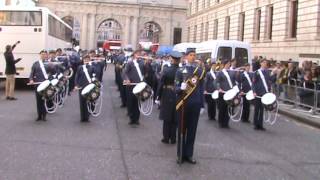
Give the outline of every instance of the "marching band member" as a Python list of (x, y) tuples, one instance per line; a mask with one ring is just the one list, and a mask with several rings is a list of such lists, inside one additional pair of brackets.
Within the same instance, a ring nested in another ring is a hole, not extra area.
[(196, 161), (193, 157), (194, 148), (194, 144), (196, 136), (197, 127), (201, 109), (204, 107), (204, 100), (203, 95), (204, 93), (203, 82), (205, 71), (199, 64), (195, 62), (196, 55), (195, 53), (195, 49), (188, 49), (186, 53), (186, 59), (187, 61), (185, 66), (180, 68), (179, 69), (176, 74), (175, 85), (176, 83), (177, 103), (176, 108), (178, 115), (178, 122), (179, 142), (177, 148), (178, 159), (177, 163), (181, 164), (185, 161), (192, 164), (196, 164)]
[(79, 90), (79, 96), (80, 112), (81, 122), (89, 122), (89, 114), (87, 106), (87, 102), (86, 98), (81, 95), (81, 91), (89, 84), (90, 84), (95, 71), (94, 67), (89, 65), (90, 61), (90, 56), (87, 55), (83, 57), (83, 65), (78, 67), (78, 69), (75, 76), (75, 89), (73, 90)]
[(207, 108), (208, 116), (209, 120), (217, 120), (215, 119), (216, 115), (216, 102), (213, 98), (212, 100), (211, 92), (212, 94), (216, 89), (216, 71), (215, 73), (216, 66), (216, 62), (212, 62), (211, 65), (211, 67), (207, 73), (205, 81), (205, 99), (207, 104)]
[(127, 88), (127, 100), (128, 114), (130, 118), (130, 120), (129, 124), (132, 125), (139, 125), (140, 112), (139, 110), (138, 101), (137, 97), (133, 94), (132, 90), (136, 84), (142, 82), (144, 79), (144, 64), (143, 60), (139, 58), (140, 56), (140, 51), (134, 51), (132, 60), (128, 61), (124, 70), (124, 81), (123, 81)]
[(126, 57), (125, 57), (124, 53), (121, 53), (116, 59), (116, 64), (118, 73), (117, 77), (118, 75), (118, 79), (117, 82), (118, 80), (120, 94), (122, 105), (121, 103), (121, 107), (126, 107), (126, 100), (127, 102), (126, 93), (126, 88), (123, 84), (123, 78), (122, 73), (123, 75), (123, 69), (125, 66)]
[(229, 126), (229, 122), (230, 118), (228, 112), (228, 104), (223, 100), (224, 93), (231, 89), (236, 85), (235, 80), (235, 73), (232, 71), (228, 71), (228, 68), (229, 70), (231, 64), (230, 61), (230, 60), (225, 59), (227, 60), (223, 60), (222, 63), (224, 66), (224, 67), (217, 75), (217, 85), (219, 92), (218, 107), (219, 111), (218, 120), (220, 129), (221, 128), (230, 128)]
[(166, 144), (170, 144), (169, 143), (170, 140), (171, 144), (175, 144), (176, 142), (176, 131), (177, 127), (176, 110), (176, 104), (175, 83), (174, 85), (176, 73), (179, 67), (180, 57), (181, 59), (182, 55), (181, 52), (174, 51), (170, 53), (171, 59), (171, 66), (165, 69), (164, 68), (163, 74), (161, 78), (159, 88), (157, 94), (157, 102), (159, 99), (161, 104), (160, 109), (160, 117), (163, 121), (163, 138), (161, 141)]
[[(260, 69), (255, 72), (253, 78), (253, 88), (254, 96), (258, 96), (262, 97), (266, 93), (270, 92), (271, 88), (271, 82), (275, 81), (275, 75), (271, 76), (269, 71), (268, 68), (268, 62), (265, 58), (260, 61)], [(260, 130), (264, 131), (265, 129), (263, 126), (264, 111), (264, 107), (261, 101), (261, 98), (255, 98), (255, 102), (254, 119), (254, 129), (256, 130)]]
[(90, 65), (92, 65), (94, 67), (97, 79), (101, 82), (102, 82), (103, 74), (104, 65), (103, 62), (99, 61), (101, 60), (96, 60), (99, 58), (97, 58), (95, 50), (91, 50), (89, 54), (91, 60)]
[(40, 83), (48, 79), (49, 79), (46, 69), (44, 65), (45, 62), (47, 57), (47, 52), (46, 50), (42, 50), (40, 53), (40, 59), (33, 64), (29, 78), (29, 84), (36, 84), (35, 86), (35, 90), (37, 109), (38, 116), (36, 120), (37, 121), (46, 121), (46, 116), (47, 112), (45, 107), (44, 100), (41, 95), (37, 92), (38, 83)]
[(248, 72), (250, 71), (250, 63), (249, 65), (248, 63), (244, 65), (245, 69), (246, 70), (242, 72), (240, 76), (240, 88), (243, 101), (243, 107), (242, 116), (241, 118), (242, 122), (249, 123), (250, 109), (250, 102), (246, 99), (245, 94), (252, 90), (252, 73)]

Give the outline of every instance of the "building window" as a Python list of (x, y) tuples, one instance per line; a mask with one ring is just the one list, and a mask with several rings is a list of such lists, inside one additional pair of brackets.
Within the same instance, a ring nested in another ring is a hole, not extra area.
[(182, 28), (174, 28), (174, 31), (173, 44), (176, 44), (181, 43), (182, 35)]
[(218, 35), (218, 19), (215, 19), (214, 22), (213, 35), (213, 39), (217, 39)]
[(199, 10), (199, 0), (196, 0), (195, 8), (195, 12), (198, 12)]
[(206, 2), (205, 1), (207, 0), (203, 0), (202, 3), (202, 10), (206, 8), (205, 7)]
[(256, 9), (255, 11), (255, 15), (254, 30), (254, 40), (260, 40), (260, 31), (261, 15), (261, 9)]
[(230, 16), (227, 16), (225, 19), (225, 33), (224, 38), (225, 40), (229, 40), (230, 25)]
[(197, 24), (196, 26), (195, 24), (194, 29), (193, 42), (196, 42), (197, 38), (196, 39), (197, 33)]
[(270, 6), (267, 6), (267, 10), (266, 23), (266, 38), (267, 40), (271, 40), (272, 39), (273, 23), (273, 10), (274, 10), (272, 5), (268, 5)]
[(189, 5), (189, 15), (193, 14), (192, 13), (192, 2), (190, 2)]
[(211, 7), (210, 6), (210, 1), (212, 0), (207, 0), (207, 8)]
[(190, 42), (190, 27), (188, 27), (187, 32), (187, 42)]
[(296, 38), (297, 34), (297, 27), (298, 11), (298, 0), (291, 0), (290, 3), (289, 16), (289, 20), (288, 37), (291, 38)]
[(219, 3), (220, 1), (221, 0), (216, 0), (216, 3)]
[(201, 23), (200, 36), (200, 42), (204, 41), (203, 40), (204, 32), (204, 23)]
[(239, 16), (239, 39), (238, 37), (239, 41), (243, 41), (244, 39), (244, 34), (245, 20), (245, 13), (240, 13)]
[(208, 41), (209, 25), (209, 22), (206, 22), (205, 31), (205, 41)]

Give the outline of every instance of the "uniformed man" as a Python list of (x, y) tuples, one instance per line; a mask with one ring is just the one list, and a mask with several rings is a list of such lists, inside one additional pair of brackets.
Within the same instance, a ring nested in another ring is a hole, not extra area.
[(204, 92), (204, 88), (203, 83), (205, 75), (205, 71), (199, 64), (195, 62), (196, 55), (195, 53), (195, 49), (188, 49), (186, 53), (186, 65), (180, 68), (179, 69), (176, 74), (176, 82), (177, 103), (176, 108), (178, 115), (178, 125), (179, 142), (177, 148), (178, 155), (178, 159), (177, 163), (181, 164), (185, 161), (192, 164), (196, 164), (196, 161), (193, 157), (194, 148), (194, 144), (196, 136), (197, 127), (201, 109), (204, 107), (204, 100), (203, 96)]
[(120, 107), (126, 107), (127, 100), (126, 95), (126, 88), (123, 84), (123, 68), (125, 67), (126, 59), (126, 58), (124, 54), (125, 53), (121, 53), (117, 58), (116, 63), (118, 74), (118, 78), (117, 76), (119, 83), (118, 81), (120, 94), (121, 101), (122, 103)]
[(143, 60), (139, 58), (140, 56), (140, 51), (135, 51), (133, 54), (132, 60), (127, 62), (123, 75), (124, 81), (123, 81), (127, 88), (126, 87), (127, 93), (127, 98), (128, 114), (130, 118), (130, 120), (129, 124), (132, 125), (139, 125), (140, 112), (139, 110), (138, 101), (137, 97), (133, 94), (132, 90), (136, 84), (142, 82), (144, 79), (144, 64)]
[(212, 99), (212, 95), (211, 95), (216, 89), (216, 78), (217, 80), (216, 74), (217, 72), (215, 71), (216, 67), (216, 62), (213, 62), (212, 61), (210, 70), (207, 73), (205, 81), (205, 99), (207, 104), (208, 118), (210, 120), (217, 120), (215, 119), (216, 115), (216, 100)]
[(219, 91), (218, 105), (219, 113), (218, 117), (219, 127), (222, 128), (230, 128), (229, 126), (229, 122), (230, 118), (228, 112), (228, 105), (223, 98), (225, 92), (226, 92), (231, 89), (236, 85), (235, 80), (235, 73), (232, 71), (228, 71), (231, 65), (230, 60), (226, 59), (222, 61), (223, 68), (217, 75), (217, 87)]
[(89, 54), (91, 60), (90, 65), (92, 65), (94, 67), (95, 71), (95, 75), (97, 79), (101, 82), (102, 82), (103, 76), (103, 70), (104, 66), (103, 62), (99, 60), (99, 57), (97, 57), (95, 50), (91, 50)]
[(37, 109), (38, 116), (36, 120), (37, 121), (46, 121), (46, 116), (47, 112), (45, 106), (45, 102), (42, 96), (37, 92), (37, 88), (41, 82), (45, 81), (45, 80), (49, 79), (49, 77), (47, 73), (47, 71), (44, 64), (48, 55), (46, 50), (42, 50), (40, 53), (40, 59), (33, 64), (29, 78), (29, 84), (35, 84), (35, 90)]
[(157, 102), (159, 99), (161, 104), (160, 109), (160, 119), (163, 120), (163, 136), (162, 143), (169, 144), (169, 142), (174, 145), (176, 142), (176, 132), (177, 126), (176, 111), (176, 107), (175, 80), (175, 76), (179, 66), (180, 59), (182, 56), (181, 52), (174, 51), (170, 53), (171, 59), (171, 66), (165, 69), (161, 78), (159, 88), (157, 94)]
[(252, 90), (252, 73), (250, 73), (250, 63), (249, 65), (248, 63), (244, 65), (245, 68), (243, 72), (241, 73), (240, 78), (240, 88), (243, 101), (243, 107), (241, 121), (245, 123), (249, 123), (250, 109), (250, 102), (246, 99), (245, 94)]
[[(271, 91), (271, 85), (276, 79), (276, 75), (271, 76), (269, 71), (268, 68), (268, 62), (265, 58), (260, 61), (260, 69), (255, 72), (253, 78), (253, 88), (254, 96), (258, 96), (261, 97), (265, 94)], [(261, 98), (255, 98), (255, 102), (254, 119), (254, 129), (256, 130), (260, 130), (264, 131), (265, 129), (263, 126), (264, 111), (264, 107), (261, 101)]]
[(81, 95), (82, 90), (89, 84), (90, 84), (94, 75), (95, 71), (94, 67), (90, 65), (89, 64), (91, 60), (90, 61), (90, 56), (86, 55), (83, 59), (83, 65), (79, 66), (75, 77), (75, 90), (79, 90), (79, 95), (80, 113), (80, 117), (81, 117), (80, 121), (83, 122), (89, 122), (89, 114), (87, 106), (87, 102), (86, 98)]

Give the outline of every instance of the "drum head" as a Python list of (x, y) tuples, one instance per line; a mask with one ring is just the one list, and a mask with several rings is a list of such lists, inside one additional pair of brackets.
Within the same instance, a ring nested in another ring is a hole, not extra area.
[(250, 101), (254, 99), (255, 98), (254, 95), (253, 91), (251, 89), (248, 93), (247, 91), (246, 98), (249, 102)]
[(233, 98), (237, 95), (237, 91), (235, 89), (231, 89), (229, 90), (224, 94), (223, 98), (225, 101), (229, 101), (233, 99), (235, 99)]
[(42, 82), (37, 88), (37, 92), (41, 92), (47, 88), (48, 86), (49, 88), (50, 82), (49, 80), (46, 80)]
[(139, 83), (134, 87), (132, 92), (134, 93), (132, 94), (137, 94), (141, 92), (146, 88), (147, 84), (148, 83), (142, 82), (140, 83)]
[(58, 84), (59, 80), (57, 79), (53, 79), (52, 81), (51, 79), (51, 83), (54, 87), (55, 86)]
[(89, 93), (93, 88), (94, 90), (95, 85), (91, 83), (92, 84), (87, 85), (81, 92), (81, 95), (85, 95)]
[(240, 91), (238, 86), (237, 85), (233, 87), (233, 90), (237, 93), (241, 92)]
[(213, 100), (214, 98), (215, 100), (218, 99), (219, 95), (219, 91), (217, 90), (215, 90), (212, 94), (211, 96)]
[(63, 76), (63, 74), (61, 72), (58, 76), (59, 81)]
[(263, 95), (261, 100), (262, 104), (266, 105), (270, 105), (276, 102), (276, 95), (272, 93), (265, 93), (267, 94)]

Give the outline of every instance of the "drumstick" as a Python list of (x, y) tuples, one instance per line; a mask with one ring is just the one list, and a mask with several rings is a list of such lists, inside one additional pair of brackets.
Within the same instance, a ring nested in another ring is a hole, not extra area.
[(33, 83), (27, 83), (28, 87), (30, 85), (37, 85), (42, 83), (40, 82), (35, 82)]
[(136, 85), (140, 83), (123, 83), (124, 86)]

